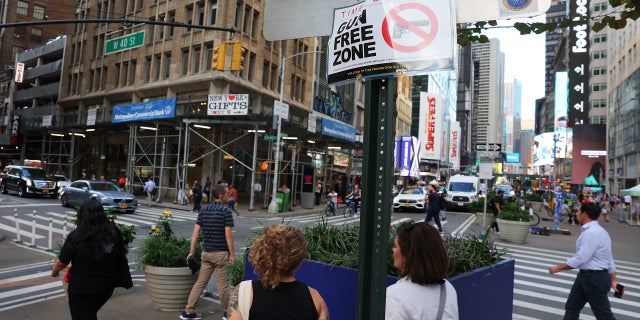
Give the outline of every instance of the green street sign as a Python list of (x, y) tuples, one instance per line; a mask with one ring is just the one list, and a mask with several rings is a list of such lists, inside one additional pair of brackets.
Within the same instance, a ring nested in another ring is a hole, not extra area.
[(263, 138), (267, 141), (275, 141), (277, 140), (277, 136), (273, 135), (268, 135)]
[(138, 47), (143, 45), (144, 43), (145, 30), (120, 37), (108, 40), (105, 43), (105, 55), (108, 54)]
[(476, 166), (479, 166), (480, 164), (480, 159), (476, 159)]

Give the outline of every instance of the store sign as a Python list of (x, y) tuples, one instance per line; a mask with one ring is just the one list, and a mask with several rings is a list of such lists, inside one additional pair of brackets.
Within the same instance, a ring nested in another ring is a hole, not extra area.
[(19, 143), (19, 136), (20, 120), (20, 116), (18, 115), (14, 115), (12, 116), (11, 127), (11, 133), (10, 144), (13, 145), (18, 145)]
[(18, 62), (16, 62), (15, 71), (15, 76), (14, 81), (17, 83), (21, 83), (23, 82), (24, 72), (24, 63)]
[(443, 98), (442, 96), (420, 92), (420, 101), (419, 134), (418, 138), (422, 143), (420, 155), (420, 159), (440, 160), (441, 158), (443, 142), (442, 127), (444, 109), (442, 105)]
[(97, 110), (98, 109), (92, 109), (87, 111), (87, 126), (93, 126), (96, 124)]
[(349, 164), (349, 157), (336, 155), (333, 157), (334, 161), (333, 163), (336, 167), (337, 166), (347, 167)]
[(248, 115), (249, 99), (249, 94), (214, 94), (212, 95), (208, 95), (207, 115), (212, 116), (246, 115)]
[(113, 106), (112, 117), (112, 123), (117, 123), (158, 119), (173, 118), (175, 114), (176, 98), (168, 98), (170, 99), (165, 99), (115, 106)]
[(590, 58), (589, 45), (589, 23), (590, 19), (589, 0), (569, 0), (569, 17), (573, 17), (574, 24), (572, 24), (569, 34), (569, 57), (568, 68), (569, 76), (568, 80), (569, 84), (568, 103), (569, 108), (568, 115), (568, 126), (580, 125), (589, 123), (589, 62)]
[(325, 135), (337, 138), (351, 142), (356, 142), (356, 130), (354, 127), (335, 121), (323, 117), (322, 122), (322, 134)]

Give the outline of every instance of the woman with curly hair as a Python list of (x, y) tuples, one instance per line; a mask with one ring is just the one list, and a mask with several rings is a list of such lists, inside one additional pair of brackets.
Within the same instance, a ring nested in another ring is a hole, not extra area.
[[(116, 286), (120, 286), (120, 272), (119, 268), (123, 258), (126, 262), (126, 251), (123, 239), (117, 226), (107, 218), (101, 203), (94, 200), (90, 200), (82, 204), (77, 215), (77, 227), (67, 236), (59, 256), (54, 264), (51, 275), (55, 277), (59, 277), (59, 272), (66, 268), (68, 264), (74, 263), (69, 275), (68, 298), (69, 306), (72, 319), (97, 319), (97, 313), (111, 296)], [(124, 287), (131, 287), (130, 283)]]
[(261, 279), (245, 281), (236, 287), (230, 299), (228, 312), (230, 320), (290, 319), (329, 319), (327, 306), (318, 291), (295, 279), (294, 275), (301, 265), (307, 250), (307, 241), (300, 230), (291, 226), (274, 225), (264, 229), (264, 233), (255, 240), (251, 248), (249, 259)]
[(394, 241), (393, 252), (394, 267), (400, 270), (400, 279), (394, 284), (387, 288), (385, 320), (406, 319), (426, 320), (433, 319), (458, 319), (457, 295), (455, 289), (445, 278), (448, 272), (448, 256), (439, 232), (427, 223), (410, 221), (399, 224)]

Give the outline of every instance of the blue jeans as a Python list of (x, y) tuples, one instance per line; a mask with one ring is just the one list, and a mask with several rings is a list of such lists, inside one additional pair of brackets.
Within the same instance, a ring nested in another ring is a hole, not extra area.
[(600, 320), (615, 319), (611, 311), (610, 303), (608, 297), (611, 287), (611, 280), (609, 272), (599, 272), (591, 273), (579, 272), (571, 289), (569, 296), (565, 305), (565, 320), (578, 320), (582, 309), (588, 301), (596, 318)]

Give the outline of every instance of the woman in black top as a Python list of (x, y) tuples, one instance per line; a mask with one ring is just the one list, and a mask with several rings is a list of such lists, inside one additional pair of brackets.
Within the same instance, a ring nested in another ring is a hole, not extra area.
[(112, 294), (119, 278), (118, 267), (125, 252), (124, 242), (117, 226), (106, 217), (102, 205), (94, 200), (89, 200), (82, 205), (77, 215), (77, 228), (70, 233), (65, 241), (60, 254), (53, 267), (51, 275), (55, 277), (72, 262), (73, 264), (69, 277), (68, 297), (70, 310), (72, 319), (79, 319), (86, 320), (97, 319), (97, 312), (106, 302)]
[[(251, 301), (239, 301), (239, 285), (235, 287), (229, 302), (229, 320), (249, 319), (253, 320), (272, 319), (297, 319), (304, 320), (329, 318), (327, 306), (318, 291), (295, 279), (294, 274), (299, 268), (306, 254), (307, 241), (300, 230), (292, 226), (274, 225), (264, 230), (264, 234), (255, 240), (251, 248), (249, 259), (255, 270), (262, 278), (251, 282)], [(241, 314), (242, 304), (250, 305), (248, 315)]]

